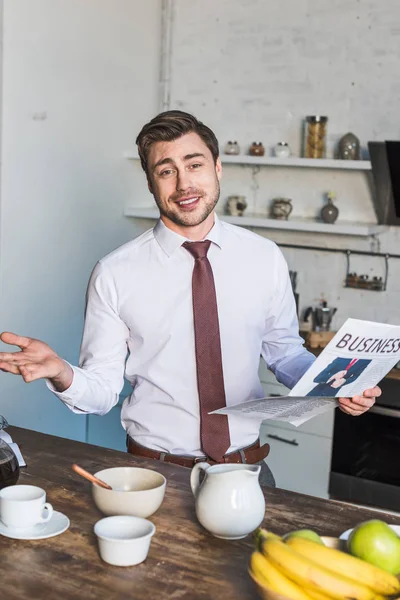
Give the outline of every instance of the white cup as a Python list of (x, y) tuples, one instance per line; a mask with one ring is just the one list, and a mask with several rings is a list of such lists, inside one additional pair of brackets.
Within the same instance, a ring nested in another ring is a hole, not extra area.
[(0, 520), (8, 527), (15, 529), (28, 529), (40, 523), (45, 523), (51, 519), (53, 512), (52, 504), (46, 503), (46, 492), (42, 488), (29, 485), (16, 485), (14, 486), (9, 486), (0, 490)]
[(136, 565), (142, 562), (146, 559), (149, 549), (151, 540), (156, 530), (154, 524), (143, 518), (127, 515), (122, 516), (111, 516), (102, 519), (95, 524), (94, 531), (98, 539), (99, 552), (102, 559), (109, 564), (116, 566), (131, 566)]

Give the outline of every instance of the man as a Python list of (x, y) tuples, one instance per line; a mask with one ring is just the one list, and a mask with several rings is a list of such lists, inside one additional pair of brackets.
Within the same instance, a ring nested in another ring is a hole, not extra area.
[(371, 362), (369, 359), (357, 359), (341, 358), (336, 358), (312, 380), (318, 384), (306, 396), (335, 396), (344, 385), (348, 385), (358, 378)]
[[(143, 127), (137, 139), (138, 150), (151, 192), (160, 211), (160, 219), (154, 228), (116, 250), (96, 264), (89, 283), (79, 369), (68, 364), (43, 342), (6, 333), (1, 336), (3, 342), (20, 346), (21, 352), (0, 354), (0, 369), (23, 376), (26, 383), (44, 377), (49, 387), (73, 412), (105, 414), (117, 403), (125, 375), (134, 390), (124, 402), (121, 415), (131, 453), (192, 467), (196, 461), (263, 463), (261, 482), (273, 485), (273, 478), (263, 460), (268, 455), (269, 445), (259, 447), (257, 423), (241, 417), (208, 414), (214, 409), (263, 396), (258, 371), (260, 353), (279, 381), (292, 388), (312, 363), (315, 357), (305, 350), (299, 336), (295, 305), (285, 260), (275, 244), (246, 230), (220, 222), (214, 211), (220, 192), (219, 183), (222, 171), (217, 140), (213, 132), (188, 113), (169, 111), (159, 115)], [(360, 414), (372, 406), (381, 390), (373, 388), (360, 397), (340, 400), (342, 410), (353, 415)]]

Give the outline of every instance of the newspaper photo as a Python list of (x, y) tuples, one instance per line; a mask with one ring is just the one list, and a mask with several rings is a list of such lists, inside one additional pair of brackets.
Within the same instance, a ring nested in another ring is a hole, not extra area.
[(288, 422), (297, 426), (321, 413), (334, 409), (337, 405), (336, 398), (362, 395), (364, 391), (377, 385), (384, 377), (400, 360), (400, 326), (390, 325), (354, 319), (348, 319), (287, 396), (261, 398), (216, 410), (211, 414), (225, 414), (240, 415), (256, 419), (260, 422), (271, 419)]

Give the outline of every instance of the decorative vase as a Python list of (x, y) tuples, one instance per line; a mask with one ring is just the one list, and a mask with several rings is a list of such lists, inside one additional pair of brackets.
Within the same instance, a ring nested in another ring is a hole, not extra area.
[(265, 152), (265, 149), (262, 143), (263, 142), (253, 142), (250, 147), (249, 150), (249, 155), (256, 156), (264, 156)]
[(358, 138), (354, 134), (349, 132), (340, 138), (338, 145), (338, 158), (344, 160), (360, 160), (360, 142)]
[(245, 196), (237, 195), (232, 195), (227, 198), (226, 209), (226, 214), (233, 216), (242, 216), (247, 206), (247, 204)]
[(281, 158), (286, 158), (290, 156), (291, 152), (290, 148), (287, 142), (279, 142), (275, 145), (274, 149), (274, 153), (276, 157)]
[(321, 210), (321, 217), (324, 222), (332, 224), (337, 220), (339, 214), (339, 210), (333, 202), (336, 196), (333, 192), (327, 193), (327, 203)]
[(230, 155), (238, 155), (240, 152), (240, 148), (237, 141), (228, 141), (225, 147), (224, 152), (225, 154)]
[(273, 200), (271, 207), (271, 216), (276, 219), (281, 220), (287, 220), (293, 209), (292, 203), (291, 199), (283, 198), (277, 198)]

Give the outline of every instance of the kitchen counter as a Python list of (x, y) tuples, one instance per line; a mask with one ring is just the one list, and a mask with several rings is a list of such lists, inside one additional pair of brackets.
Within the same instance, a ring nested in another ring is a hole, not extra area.
[[(55, 510), (65, 513), (71, 520), (70, 528), (63, 535), (38, 541), (13, 540), (0, 536), (0, 565), (2, 598), (13, 599), (98, 599), (136, 598), (141, 600), (154, 599), (174, 599), (196, 600), (217, 598), (235, 600), (255, 599), (257, 595), (247, 572), (248, 561), (253, 548), (252, 536), (232, 542), (216, 539), (201, 527), (196, 518), (193, 498), (189, 483), (190, 471), (182, 467), (134, 457), (123, 453), (10, 426), (9, 431), (14, 441), (19, 444), (28, 466), (21, 470), (19, 484), (31, 484), (43, 487)], [(93, 473), (103, 468), (121, 466), (140, 466), (157, 470), (167, 478), (167, 489), (163, 505), (150, 519), (157, 527), (146, 562), (134, 567), (125, 568), (108, 566), (99, 557), (93, 529), (95, 522), (104, 516), (96, 509), (91, 496), (91, 484), (71, 471), (71, 463), (76, 463)], [(276, 489), (263, 488), (267, 504), (263, 526), (279, 534), (298, 528), (312, 528), (321, 534), (335, 536), (364, 520), (378, 517), (376, 512), (336, 502)], [(400, 518), (382, 513), (380, 518), (400, 525)]]

